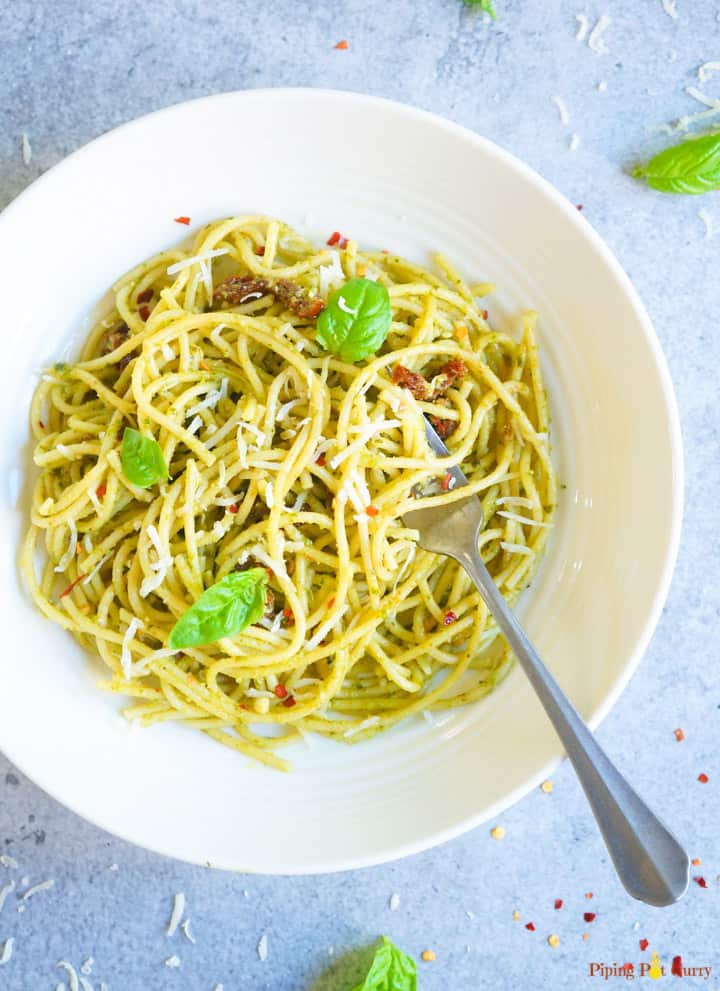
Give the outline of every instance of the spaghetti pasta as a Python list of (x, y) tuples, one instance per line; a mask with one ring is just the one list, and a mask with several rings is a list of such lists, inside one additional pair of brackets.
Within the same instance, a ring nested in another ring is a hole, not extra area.
[[(56, 365), (41, 377), (30, 408), (38, 476), (21, 564), (29, 588), (41, 611), (101, 657), (111, 672), (108, 688), (133, 698), (126, 715), (145, 724), (175, 719), (261, 762), (285, 769), (277, 748), (309, 730), (350, 744), (365, 740), (413, 714), (466, 704), (486, 695), (509, 668), (508, 651), (477, 592), (456, 562), (422, 550), (400, 520), (420, 488), (460, 463), (470, 483), (460, 492), (442, 484), (431, 499), (445, 504), (474, 492), (482, 499), (486, 523), (480, 538), (481, 553), (503, 594), (511, 599), (526, 585), (548, 539), (556, 492), (548, 439), (548, 415), (535, 338), (535, 314), (525, 313), (521, 340), (490, 328), (480, 297), (492, 287), (468, 285), (445, 259), (437, 258), (437, 275), (389, 253), (362, 253), (351, 239), (342, 248), (318, 250), (285, 225), (265, 217), (240, 217), (213, 222), (200, 230), (191, 249), (163, 252), (133, 269), (114, 286), (114, 307), (92, 330), (76, 363)], [(374, 355), (353, 364), (325, 351), (316, 338), (316, 319), (330, 292), (357, 277), (377, 281), (390, 293), (391, 321), (387, 338)], [(265, 614), (241, 633), (179, 651), (168, 647), (170, 630), (207, 589), (237, 569), (266, 568), (269, 588)], [(156, 441), (171, 475), (146, 488), (133, 482), (123, 471), (122, 440), (126, 427)], [(424, 441), (423, 413), (447, 439), (450, 457), (436, 460)]]

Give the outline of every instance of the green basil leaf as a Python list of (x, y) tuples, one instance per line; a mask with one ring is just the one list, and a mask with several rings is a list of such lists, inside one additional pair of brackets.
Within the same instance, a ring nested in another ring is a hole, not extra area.
[(494, 19), (497, 17), (491, 0), (465, 0), (465, 4), (472, 6), (478, 6), (487, 13)]
[(415, 961), (394, 945), (387, 937), (383, 937), (383, 942), (377, 950), (370, 969), (363, 983), (357, 986), (353, 991), (417, 991), (417, 977)]
[(171, 649), (180, 649), (208, 644), (222, 638), (235, 636), (262, 616), (266, 605), (268, 576), (264, 568), (252, 568), (242, 572), (232, 572), (208, 588), (176, 623), (171, 632), (168, 643)]
[(634, 178), (645, 178), (651, 187), (665, 193), (698, 195), (710, 191), (720, 189), (720, 133), (707, 135), (697, 139), (689, 140), (668, 148), (658, 154), (645, 166), (638, 166), (633, 171)]
[(316, 339), (326, 350), (338, 355), (343, 361), (352, 362), (359, 361), (376, 352), (385, 341), (391, 324), (391, 311), (389, 294), (386, 287), (374, 281), (362, 278), (354, 278), (332, 294), (326, 307), (318, 316)]
[(121, 455), (122, 470), (126, 478), (133, 484), (146, 489), (159, 481), (169, 478), (168, 470), (159, 444), (153, 439), (145, 436), (133, 428), (126, 427), (123, 436)]

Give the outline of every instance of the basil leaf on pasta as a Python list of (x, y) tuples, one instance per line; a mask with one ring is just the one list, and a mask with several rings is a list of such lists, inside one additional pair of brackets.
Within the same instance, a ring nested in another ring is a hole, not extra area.
[(350, 363), (359, 361), (377, 352), (386, 339), (391, 323), (391, 311), (389, 294), (385, 285), (363, 278), (354, 278), (332, 294), (326, 307), (318, 316), (316, 339), (324, 348)]
[(208, 588), (176, 623), (171, 632), (168, 643), (171, 649), (180, 649), (212, 643), (224, 637), (235, 636), (248, 626), (256, 622), (264, 612), (267, 595), (267, 572), (262, 568), (252, 568), (242, 572), (232, 572)]
[(145, 436), (134, 428), (126, 427), (123, 436), (121, 455), (121, 462), (124, 475), (130, 482), (139, 487), (148, 488), (157, 482), (169, 478), (168, 471), (160, 445), (153, 439)]
[(416, 965), (414, 960), (393, 944), (387, 937), (383, 937), (383, 942), (377, 950), (370, 969), (363, 983), (357, 986), (353, 991), (416, 991), (417, 985)]
[(644, 178), (652, 188), (664, 193), (697, 195), (720, 188), (720, 134), (710, 134), (697, 139), (688, 140), (664, 150), (657, 155), (645, 166), (637, 166), (633, 171), (634, 178)]

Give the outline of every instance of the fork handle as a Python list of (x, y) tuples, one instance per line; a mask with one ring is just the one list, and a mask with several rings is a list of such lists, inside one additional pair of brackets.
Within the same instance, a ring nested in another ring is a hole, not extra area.
[(657, 907), (671, 905), (686, 892), (689, 880), (689, 860), (686, 852), (670, 831), (635, 792), (609, 759), (541, 659), (503, 598), (478, 553), (469, 552), (456, 558), (472, 579), (530, 681), (561, 740), (582, 786), (623, 886), (636, 899)]

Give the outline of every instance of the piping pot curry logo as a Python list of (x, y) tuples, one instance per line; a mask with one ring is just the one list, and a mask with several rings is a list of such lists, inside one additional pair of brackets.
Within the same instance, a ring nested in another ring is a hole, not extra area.
[(608, 981), (612, 978), (621, 978), (627, 980), (642, 979), (659, 980), (669, 976), (675, 978), (689, 978), (709, 980), (712, 972), (712, 967), (708, 965), (692, 965), (685, 963), (680, 955), (673, 956), (668, 967), (662, 962), (657, 952), (653, 952), (650, 962), (644, 961), (637, 963), (627, 962), (622, 964), (618, 963), (590, 962), (588, 966), (588, 976)]

